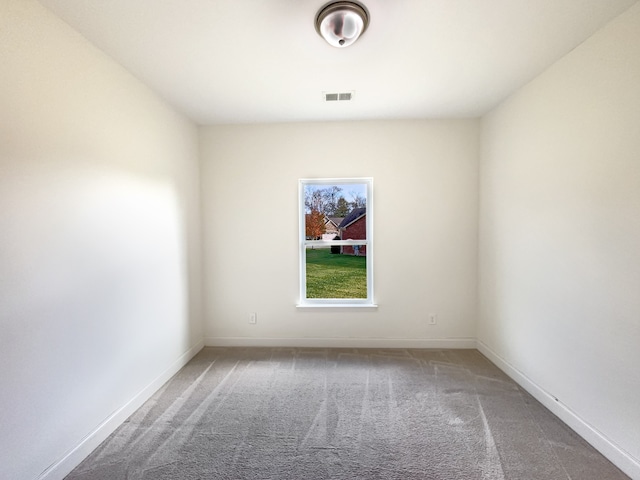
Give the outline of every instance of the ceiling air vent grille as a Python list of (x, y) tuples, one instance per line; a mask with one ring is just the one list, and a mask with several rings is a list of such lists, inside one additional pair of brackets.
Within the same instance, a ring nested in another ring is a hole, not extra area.
[(349, 92), (331, 93), (326, 93), (325, 91), (324, 95), (325, 101), (329, 102), (338, 101), (351, 101), (353, 98), (353, 91)]

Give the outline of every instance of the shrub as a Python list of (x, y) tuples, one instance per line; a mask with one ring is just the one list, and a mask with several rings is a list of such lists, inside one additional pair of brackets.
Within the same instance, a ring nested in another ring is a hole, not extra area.
[[(331, 249), (331, 254), (340, 254), (340, 246), (338, 245), (333, 245), (329, 248)], [(334, 240), (341, 240), (340, 236), (336, 235), (333, 239)]]

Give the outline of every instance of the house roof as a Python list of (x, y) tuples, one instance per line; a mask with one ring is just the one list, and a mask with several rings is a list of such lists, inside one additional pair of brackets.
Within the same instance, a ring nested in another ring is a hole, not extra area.
[(339, 226), (345, 217), (328, 217), (328, 220), (332, 222), (336, 227), (340, 227)]
[(349, 213), (342, 221), (339, 226), (339, 228), (345, 228), (360, 218), (366, 215), (366, 210), (365, 206), (360, 208), (356, 208)]

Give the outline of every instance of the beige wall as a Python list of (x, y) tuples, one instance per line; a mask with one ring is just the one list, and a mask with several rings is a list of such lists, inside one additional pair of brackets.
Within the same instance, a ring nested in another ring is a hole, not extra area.
[(525, 382), (532, 382), (564, 418), (636, 478), (640, 478), (640, 218), (640, 5), (636, 5), (564, 58), (482, 120), (480, 244), (480, 301), (478, 335), (482, 350), (494, 355)]
[[(635, 478), (640, 478), (640, 373), (640, 253), (640, 41), (640, 5), (631, 9), (479, 122), (474, 120), (364, 122), (203, 127), (199, 130), (34, 0), (4, 0), (0, 6), (0, 193), (0, 385), (9, 395), (0, 395), (0, 463), (7, 478), (60, 478), (201, 345), (203, 337), (208, 344), (403, 346), (474, 346), (477, 331), (480, 348)], [(302, 310), (298, 308), (297, 185), (298, 178), (366, 176), (374, 177), (375, 229), (375, 310)], [(201, 272), (205, 282), (205, 324), (200, 323)], [(200, 224), (207, 254), (200, 262)], [(429, 313), (439, 314), (437, 326), (426, 325)], [(247, 323), (251, 311), (259, 314), (256, 326)]]
[[(478, 121), (472, 120), (295, 124), (209, 127), (201, 129), (202, 181), (205, 244), (206, 340), (207, 344), (313, 345), (390, 345), (397, 346), (474, 345), (476, 300), (477, 192)], [(375, 299), (379, 306), (378, 310), (296, 310), (298, 298), (298, 178), (357, 177), (374, 177)], [(439, 314), (439, 325), (427, 326), (429, 312)], [(258, 312), (257, 325), (248, 325), (249, 312)], [(280, 227), (276, 233), (271, 229), (276, 218)]]
[(200, 320), (198, 173), (197, 127), (162, 103), (153, 93), (34, 0), (4, 0), (0, 6), (0, 353), (0, 477), (10, 479), (32, 479), (47, 471), (47, 478), (61, 478), (114, 427), (197, 347), (203, 338)]

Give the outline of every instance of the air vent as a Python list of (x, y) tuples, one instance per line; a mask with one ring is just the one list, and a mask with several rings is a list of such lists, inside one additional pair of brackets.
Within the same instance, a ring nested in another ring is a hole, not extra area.
[(351, 101), (353, 98), (354, 91), (349, 91), (351, 92), (328, 93), (324, 92), (324, 95), (325, 101), (329, 102), (336, 101)]

